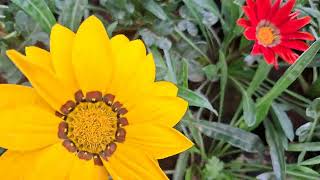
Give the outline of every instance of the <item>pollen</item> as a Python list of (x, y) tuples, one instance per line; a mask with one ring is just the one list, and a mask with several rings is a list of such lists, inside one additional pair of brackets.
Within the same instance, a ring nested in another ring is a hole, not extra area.
[(80, 103), (68, 116), (66, 120), (68, 124), (68, 138), (75, 143), (78, 150), (83, 151), (94, 153), (98, 153), (104, 150), (108, 144), (114, 141), (117, 130), (117, 113), (113, 111), (111, 107), (100, 101), (96, 103), (86, 102)]
[(271, 23), (264, 20), (262, 21), (261, 21), (257, 27), (256, 32), (256, 37), (258, 41), (259, 44), (266, 47), (272, 47), (278, 44), (279, 44), (280, 38), (280, 34), (278, 29), (273, 25)]
[(129, 124), (125, 114), (128, 112), (124, 105), (117, 101), (115, 101), (115, 96), (111, 94), (107, 94), (103, 96), (101, 92), (97, 91), (87, 92), (85, 97), (81, 89), (75, 93), (75, 97), (76, 103), (72, 100), (67, 101), (60, 109), (60, 112), (56, 112), (56, 115), (63, 120), (58, 127), (58, 137), (63, 140), (62, 145), (71, 153), (76, 153), (79, 158), (85, 160), (89, 160), (93, 159), (94, 164), (101, 166), (101, 158), (108, 160), (111, 155), (116, 151), (117, 143), (121, 143), (125, 142), (126, 132), (123, 127)]

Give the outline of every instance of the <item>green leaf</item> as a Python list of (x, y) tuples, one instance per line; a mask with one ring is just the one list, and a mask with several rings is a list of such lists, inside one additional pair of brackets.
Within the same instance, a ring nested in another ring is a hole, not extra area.
[(205, 165), (205, 166), (203, 170), (204, 177), (209, 180), (218, 179), (221, 173), (221, 172), (224, 168), (224, 163), (217, 158), (218, 157), (212, 156)]
[(308, 159), (298, 164), (301, 165), (313, 165), (320, 164), (320, 155), (317, 156), (309, 159)]
[(287, 151), (299, 152), (302, 151), (320, 151), (320, 142), (310, 142), (306, 143), (298, 143), (290, 144), (288, 145), (288, 149)]
[(188, 61), (186, 59), (182, 58), (181, 63), (180, 62), (181, 66), (179, 69), (180, 71), (181, 72), (177, 73), (177, 77), (178, 85), (182, 86), (183, 87), (188, 88), (188, 71), (189, 73), (188, 66)]
[(233, 127), (225, 124), (200, 120), (198, 121), (192, 121), (193, 124), (197, 127), (198, 127), (201, 132), (209, 137), (217, 139), (228, 142), (234, 146), (239, 148), (245, 151), (250, 152), (262, 153), (264, 149), (264, 146), (260, 138), (256, 135), (252, 133), (242, 130), (243, 129)]
[(243, 113), (244, 119), (247, 124), (249, 127), (255, 124), (256, 120), (256, 111), (255, 104), (251, 97), (250, 97), (246, 91), (243, 91), (242, 93), (242, 97)]
[(156, 47), (157, 46), (152, 46), (150, 49), (151, 52), (154, 58), (156, 66), (156, 79), (159, 80), (163, 80), (164, 78), (167, 74), (168, 69), (163, 58), (163, 57), (159, 51)]
[(287, 168), (287, 174), (292, 176), (297, 177), (302, 180), (319, 180), (320, 176), (319, 173), (310, 168), (304, 166), (296, 165), (289, 165)]
[(220, 121), (222, 116), (223, 116), (223, 109), (224, 105), (225, 91), (227, 85), (228, 77), (228, 65), (227, 65), (224, 53), (220, 50), (219, 53), (219, 60), (218, 64), (220, 71), (220, 93), (219, 110), (219, 114), (218, 121)]
[(273, 100), (279, 96), (284, 91), (300, 76), (303, 71), (312, 60), (320, 48), (320, 40), (317, 40), (298, 58), (294, 64), (289, 67), (286, 71), (276, 83), (272, 89), (263, 97), (258, 101), (257, 106), (257, 120), (254, 126), (253, 126), (248, 129), (253, 129), (257, 127), (265, 118), (268, 112)]
[(178, 96), (179, 96), (188, 101), (190, 106), (202, 107), (207, 109), (211, 111), (217, 115), (217, 111), (213, 108), (211, 104), (205, 96), (197, 92), (195, 92), (187, 88), (179, 86)]
[(50, 33), (51, 29), (51, 28), (56, 22), (55, 18), (47, 5), (44, 0), (12, 0), (13, 4), (14, 3), (21, 8), (36, 21), (37, 21), (45, 32)]
[(145, 9), (149, 11), (157, 17), (162, 20), (166, 20), (168, 18), (166, 14), (160, 5), (159, 5), (153, 0), (145, 0), (147, 1), (143, 1), (143, 6), (144, 4)]
[(320, 98), (317, 98), (313, 100), (311, 104), (310, 104), (306, 110), (306, 114), (307, 116), (312, 118), (315, 119), (319, 118), (320, 116)]
[(202, 68), (202, 69), (205, 73), (208, 80), (209, 79), (211, 81), (215, 81), (219, 79), (218, 74), (218, 68), (215, 64), (211, 64), (209, 65), (208, 65)]
[(62, 11), (59, 17), (59, 22), (63, 25), (70, 28), (71, 30), (75, 31), (77, 30), (84, 15), (86, 7), (88, 4), (88, 0), (65, 0), (62, 6)]
[(250, 97), (241, 84), (236, 79), (231, 76), (229, 78), (233, 81), (239, 90), (241, 91), (242, 95), (242, 101), (243, 113), (244, 113), (243, 117), (246, 123), (249, 127), (255, 124), (256, 118), (256, 113), (255, 104), (251, 97)]
[(217, 16), (220, 17), (221, 17), (218, 6), (217, 6), (215, 2), (210, 0), (193, 0), (197, 5), (203, 8), (210, 10), (211, 12), (212, 13)]
[(118, 21), (116, 21), (112, 22), (112, 23), (108, 25), (107, 30), (107, 32), (110, 38), (111, 37), (113, 36), (113, 32), (114, 32), (118, 25)]
[(260, 62), (259, 60), (259, 65), (253, 78), (251, 81), (247, 90), (248, 95), (250, 96), (256, 91), (263, 81), (267, 78), (270, 71), (272, 67), (272, 66), (268, 64), (263, 60), (261, 60)]
[(285, 162), (284, 157), (285, 157), (284, 153), (284, 149), (282, 145), (281, 139), (280, 139), (278, 134), (276, 130), (269, 120), (264, 121), (264, 123), (266, 130), (266, 139), (270, 149), (270, 153), (272, 162), (273, 169), (275, 174), (277, 178), (282, 180), (285, 179), (285, 171), (286, 167), (285, 166)]
[(292, 123), (290, 119), (285, 111), (284, 107), (279, 104), (275, 103), (272, 104), (272, 109), (277, 118), (276, 118), (280, 125), (282, 130), (285, 134), (287, 138), (291, 141), (293, 141), (294, 137), (294, 131)]
[(173, 176), (173, 180), (179, 180), (183, 179), (185, 173), (187, 168), (188, 162), (188, 161), (190, 154), (189, 152), (184, 152), (179, 155), (175, 168), (175, 170)]

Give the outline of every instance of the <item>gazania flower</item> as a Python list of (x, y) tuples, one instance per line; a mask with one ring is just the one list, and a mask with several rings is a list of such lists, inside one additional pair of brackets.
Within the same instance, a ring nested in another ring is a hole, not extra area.
[(290, 13), (295, 3), (295, 0), (289, 0), (285, 3), (281, 3), (282, 0), (275, 0), (272, 4), (272, 0), (246, 0), (246, 6), (243, 6), (243, 10), (248, 19), (241, 18), (237, 21), (238, 25), (243, 26), (245, 29), (244, 34), (247, 39), (255, 41), (251, 54), (255, 55), (262, 54), (268, 64), (273, 64), (276, 68), (278, 65), (277, 60), (277, 56), (279, 56), (285, 61), (291, 64), (295, 62), (299, 55), (292, 50), (305, 51), (309, 46), (302, 40), (314, 40), (314, 37), (310, 33), (299, 31), (299, 30), (310, 22), (310, 18), (309, 16), (298, 18), (299, 12)]
[(155, 82), (155, 64), (151, 54), (146, 55), (145, 45), (139, 40), (130, 41), (122, 34), (109, 39), (102, 23), (96, 17), (91, 16), (82, 23), (76, 34), (64, 27), (57, 24), (52, 28), (50, 42), (50, 52), (36, 47), (26, 47), (26, 57), (14, 50), (6, 51), (9, 57), (31, 82), (33, 88), (16, 85), (0, 85), (0, 115), (1, 119), (0, 134), (0, 146), (9, 149), (0, 158), (0, 169), (1, 179), (38, 179), (53, 180), (68, 179), (72, 180), (87, 179), (108, 179), (108, 173), (115, 179), (167, 179), (158, 164), (157, 160), (179, 153), (194, 145), (186, 138), (172, 127), (180, 120), (187, 108), (187, 102), (177, 96), (177, 87), (171, 83), (163, 81)]

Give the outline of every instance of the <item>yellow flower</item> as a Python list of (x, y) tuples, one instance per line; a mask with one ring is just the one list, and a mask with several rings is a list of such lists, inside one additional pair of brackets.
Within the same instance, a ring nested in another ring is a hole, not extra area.
[(76, 34), (61, 25), (57, 24), (52, 28), (50, 40), (50, 52), (36, 47), (26, 47), (26, 57), (14, 50), (7, 51), (8, 56), (30, 81), (33, 88), (16, 85), (0, 85), (0, 115), (1, 119), (0, 132), (0, 147), (10, 149), (0, 157), (0, 169), (1, 179), (10, 180), (20, 179), (51, 180), (68, 179), (73, 180), (86, 179), (108, 179), (108, 173), (115, 179), (163, 179), (167, 178), (160, 168), (157, 160), (176, 154), (189, 148), (194, 144), (173, 128), (184, 114), (187, 108), (187, 102), (177, 96), (177, 88), (174, 84), (163, 81), (155, 82), (155, 64), (151, 54), (147, 54), (143, 42), (139, 40), (130, 41), (122, 34), (109, 39), (102, 23), (96, 17), (91, 16), (82, 23)]

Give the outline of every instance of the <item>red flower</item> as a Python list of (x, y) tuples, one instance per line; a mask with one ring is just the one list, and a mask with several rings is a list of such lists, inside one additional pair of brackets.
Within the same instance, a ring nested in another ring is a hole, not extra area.
[(246, 6), (243, 6), (243, 10), (248, 19), (241, 18), (237, 20), (237, 24), (245, 28), (244, 35), (249, 40), (254, 40), (255, 43), (251, 52), (252, 55), (262, 54), (268, 64), (273, 64), (276, 68), (278, 67), (277, 58), (279, 56), (285, 61), (292, 65), (299, 56), (292, 50), (304, 51), (309, 47), (303, 40), (314, 40), (314, 38), (309, 32), (298, 31), (303, 27), (309, 23), (311, 18), (308, 16), (298, 18), (299, 12), (291, 12), (296, 0), (289, 0), (281, 5), (281, 0), (275, 0), (273, 4), (271, 0), (246, 0)]

